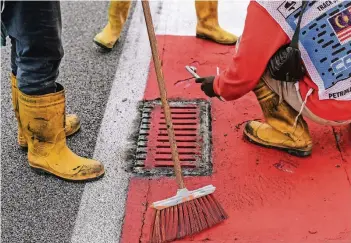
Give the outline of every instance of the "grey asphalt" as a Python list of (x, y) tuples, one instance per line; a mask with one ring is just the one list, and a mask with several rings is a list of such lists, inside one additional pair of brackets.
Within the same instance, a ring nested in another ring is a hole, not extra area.
[[(20, 149), (16, 143), (16, 124), (11, 104), (10, 82), (8, 76), (10, 72), (9, 63), (9, 46), (1, 49), (1, 218), (1, 242), (5, 243), (10, 242), (51, 242), (70, 242), (85, 184), (78, 184), (62, 181), (50, 176), (36, 174), (27, 166), (26, 152)], [(92, 157), (112, 84), (115, 76), (119, 58), (124, 45), (124, 34), (115, 49), (109, 53), (103, 52), (93, 44), (92, 39), (97, 32), (103, 27), (107, 19), (106, 14), (108, 2), (62, 2), (61, 6), (63, 25), (63, 38), (65, 55), (61, 65), (59, 82), (63, 84), (66, 90), (66, 100), (67, 112), (78, 113), (82, 121), (82, 128), (79, 133), (68, 139), (68, 145), (75, 152), (82, 156)], [(124, 32), (128, 30), (129, 22), (127, 22)]]

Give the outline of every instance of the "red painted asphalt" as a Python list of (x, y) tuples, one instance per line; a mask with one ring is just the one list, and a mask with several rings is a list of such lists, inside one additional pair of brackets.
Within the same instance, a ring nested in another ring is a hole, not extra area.
[[(195, 189), (210, 184), (217, 187), (215, 195), (229, 215), (229, 219), (218, 226), (178, 242), (214, 242), (218, 243), (241, 242), (284, 242), (289, 243), (310, 242), (351, 242), (351, 137), (349, 128), (334, 128), (321, 126), (309, 122), (311, 132), (314, 142), (313, 156), (303, 159), (294, 157), (281, 152), (259, 147), (249, 143), (243, 139), (242, 132), (245, 122), (251, 119), (262, 119), (262, 113), (254, 96), (252, 93), (236, 101), (223, 103), (216, 99), (212, 99), (213, 165), (213, 175), (205, 177), (186, 177), (187, 189)], [(222, 71), (230, 61), (235, 48), (218, 45), (191, 37), (167, 36), (159, 36), (158, 40), (169, 97), (183, 99), (204, 98), (197, 84), (185, 82), (174, 86), (175, 81), (190, 77), (183, 66), (190, 65), (197, 66), (200, 76), (215, 75), (217, 65)], [(135, 177), (130, 180), (125, 219), (121, 242), (126, 243), (148, 242), (152, 217), (152, 210), (149, 206), (152, 202), (173, 196), (176, 191), (175, 181), (171, 178), (141, 178)], [(144, 98), (148, 100), (158, 98), (158, 87), (152, 65)]]

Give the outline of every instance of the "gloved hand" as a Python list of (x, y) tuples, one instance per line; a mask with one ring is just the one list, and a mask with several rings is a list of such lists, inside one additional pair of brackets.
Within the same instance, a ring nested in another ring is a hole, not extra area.
[(213, 83), (215, 78), (214, 76), (207, 76), (209, 77), (196, 78), (195, 81), (197, 83), (201, 83), (201, 89), (207, 96), (212, 97), (219, 97), (214, 91), (213, 87)]

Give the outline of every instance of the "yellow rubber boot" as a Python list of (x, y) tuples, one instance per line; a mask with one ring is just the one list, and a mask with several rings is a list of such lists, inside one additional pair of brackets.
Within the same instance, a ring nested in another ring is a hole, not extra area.
[(104, 167), (100, 162), (80, 157), (71, 151), (66, 145), (65, 124), (65, 97), (63, 87), (58, 83), (57, 92), (49, 94), (37, 96), (30, 96), (18, 91), (19, 113), (23, 133), (28, 143), (28, 158), (30, 167), (42, 171), (52, 174), (62, 179), (74, 181), (85, 181), (100, 178), (104, 173)]
[[(17, 135), (19, 147), (20, 146), (26, 148), (28, 145), (26, 140), (23, 134), (20, 123), (18, 105), (18, 94), (17, 81), (16, 76), (11, 73), (12, 93), (12, 101), (13, 107), (17, 121), (18, 121), (18, 137)], [(65, 130), (66, 136), (70, 136), (76, 133), (80, 128), (80, 120), (78, 116), (74, 114), (67, 114), (66, 117)]]
[(208, 39), (221, 44), (231, 45), (236, 43), (238, 37), (226, 31), (219, 26), (218, 19), (218, 1), (202, 1), (196, 0), (195, 3), (197, 18), (196, 37), (201, 38)]
[(94, 37), (94, 42), (99, 46), (105, 49), (110, 50), (112, 49), (119, 38), (125, 22), (126, 22), (131, 4), (131, 1), (111, 1), (109, 6), (108, 15), (108, 22), (104, 29)]
[(261, 80), (257, 87), (253, 90), (261, 106), (266, 122), (266, 123), (255, 121), (251, 121), (246, 124), (244, 131), (244, 135), (253, 143), (264, 146), (282, 150), (296, 156), (302, 157), (309, 156), (312, 151), (312, 141), (307, 124), (300, 115), (295, 126), (294, 122), (298, 114), (289, 104), (284, 101), (279, 104), (279, 96), (275, 93)]
[(17, 81), (16, 76), (11, 73), (10, 78), (11, 78), (12, 102), (13, 107), (15, 114), (16, 119), (18, 124), (18, 132), (17, 136), (18, 144), (22, 147), (27, 147), (27, 142), (24, 137), (23, 134), (21, 127), (19, 116), (18, 97)]

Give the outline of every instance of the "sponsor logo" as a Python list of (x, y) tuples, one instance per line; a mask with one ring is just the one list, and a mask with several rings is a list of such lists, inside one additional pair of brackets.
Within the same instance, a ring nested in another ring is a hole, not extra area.
[(278, 7), (278, 11), (282, 14), (285, 19), (287, 18), (294, 12), (302, 6), (302, 2), (300, 1), (285, 1)]
[(335, 74), (337, 74), (346, 70), (347, 69), (351, 68), (351, 54), (350, 54), (346, 56), (333, 63), (332, 64), (331, 66)]
[(346, 95), (351, 93), (351, 89), (350, 87), (346, 89), (339, 92), (334, 93), (330, 93), (329, 96), (330, 99), (333, 98), (335, 99)]

